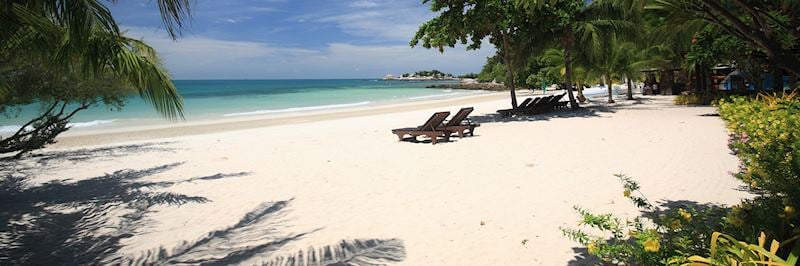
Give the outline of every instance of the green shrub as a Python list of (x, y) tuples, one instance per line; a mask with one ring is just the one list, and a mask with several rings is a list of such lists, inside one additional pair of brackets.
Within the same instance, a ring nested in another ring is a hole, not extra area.
[(680, 105), (701, 105), (703, 102), (700, 96), (696, 94), (692, 93), (683, 93), (675, 97), (674, 102), (675, 104)]
[(733, 175), (743, 181), (746, 190), (756, 195), (754, 199), (744, 201), (733, 209), (729, 216), (732, 223), (742, 233), (736, 237), (746, 237), (746, 242), (754, 242), (756, 236), (762, 229), (768, 236), (785, 239), (800, 232), (796, 209), (800, 204), (800, 101), (794, 93), (779, 97), (761, 95), (756, 99), (744, 97), (733, 97), (719, 102), (719, 111), (730, 132), (729, 147), (741, 162), (739, 171)]
[(697, 266), (712, 265), (762, 265), (791, 266), (795, 265), (800, 254), (800, 245), (796, 245), (786, 260), (777, 256), (778, 251), (797, 239), (792, 239), (781, 243), (773, 239), (768, 247), (766, 246), (767, 240), (766, 235), (762, 232), (758, 239), (758, 245), (745, 243), (725, 234), (715, 232), (712, 236), (711, 241), (710, 256), (706, 257), (694, 255), (686, 259), (685, 265)]
[(677, 105), (708, 105), (712, 103), (717, 100), (719, 96), (714, 94), (697, 94), (688, 90), (687, 92), (683, 92), (679, 95), (674, 98), (674, 103)]
[[(626, 222), (610, 214), (596, 215), (577, 207), (583, 229), (562, 228), (563, 233), (568, 237), (586, 246), (590, 254), (597, 256), (606, 263), (641, 265), (670, 264), (707, 265), (764, 265), (763, 260), (772, 260), (772, 265), (794, 264), (800, 254), (800, 245), (796, 244), (800, 236), (800, 216), (796, 210), (800, 204), (800, 100), (795, 93), (781, 96), (760, 95), (756, 98), (735, 96), (718, 102), (720, 115), (725, 122), (730, 133), (729, 148), (740, 160), (740, 169), (731, 175), (743, 182), (743, 189), (756, 195), (751, 199), (746, 199), (732, 207), (661, 209), (653, 206), (639, 191), (638, 183), (624, 176), (619, 176), (625, 188), (624, 195), (644, 211), (645, 215)], [(778, 246), (771, 245), (767, 251), (765, 244), (767, 238), (774, 239)], [(601, 233), (597, 235), (587, 234), (587, 229)]]
[(723, 218), (727, 210), (717, 206), (707, 206), (703, 208), (697, 208), (690, 206), (663, 209), (652, 205), (640, 191), (638, 183), (624, 175), (617, 175), (625, 188), (623, 194), (636, 206), (640, 208), (645, 215), (625, 221), (611, 214), (594, 214), (579, 207), (574, 207), (581, 217), (579, 224), (583, 226), (579, 229), (571, 228), (561, 228), (563, 235), (585, 246), (590, 254), (599, 258), (606, 264), (641, 265), (650, 265), (667, 264), (685, 261), (688, 255), (697, 254), (707, 255), (709, 247), (708, 240), (713, 232), (724, 228), (725, 223)]

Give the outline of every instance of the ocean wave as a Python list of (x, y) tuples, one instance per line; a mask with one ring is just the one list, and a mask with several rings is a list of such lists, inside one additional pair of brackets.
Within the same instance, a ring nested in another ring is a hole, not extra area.
[(226, 117), (239, 116), (257, 115), (266, 114), (281, 113), (292, 112), (309, 111), (329, 109), (358, 106), (369, 104), (371, 101), (366, 101), (362, 102), (342, 104), (324, 105), (319, 106), (299, 107), (288, 108), (284, 109), (264, 110), (260, 110), (248, 112), (231, 113), (222, 115)]
[(117, 121), (117, 119), (114, 119), (110, 120), (97, 120), (85, 122), (82, 122), (68, 123), (68, 126), (75, 128), (89, 127), (101, 125), (106, 124), (110, 124), (116, 121)]
[[(0, 126), (0, 133), (13, 133), (20, 129), (20, 127), (23, 125), (9, 125), (7, 126)], [(33, 128), (29, 126), (28, 126), (29, 129)]]
[(436, 98), (450, 96), (461, 94), (462, 93), (453, 92), (449, 92), (451, 93), (438, 94), (422, 96), (410, 97), (408, 99), (412, 100), (427, 99), (432, 98)]
[[(105, 124), (109, 124), (118, 120), (114, 119), (112, 120), (97, 120), (85, 122), (81, 122), (69, 123), (67, 125), (72, 128), (80, 128), (96, 126)], [(5, 126), (0, 126), (0, 133), (13, 133), (19, 130), (22, 125), (9, 125)], [(32, 129), (32, 127), (28, 125), (27, 129)]]

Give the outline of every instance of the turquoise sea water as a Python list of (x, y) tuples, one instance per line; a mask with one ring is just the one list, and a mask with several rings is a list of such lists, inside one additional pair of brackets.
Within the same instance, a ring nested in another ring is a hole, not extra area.
[[(482, 92), (472, 91), (424, 88), (428, 85), (454, 81), (388, 81), (369, 79), (343, 79), (341, 80), (176, 80), (175, 83), (184, 99), (186, 120), (191, 121), (229, 117), (235, 117), (264, 114), (295, 113), (367, 105), (377, 105), (419, 100), (463, 96)], [(74, 129), (89, 128), (99, 128), (132, 124), (149, 124), (166, 122), (151, 106), (137, 97), (132, 97), (121, 111), (113, 111), (103, 106), (97, 106), (81, 112), (73, 119), (72, 125)], [(0, 134), (16, 130), (36, 113), (41, 107), (37, 104), (23, 107), (17, 116), (0, 118)]]

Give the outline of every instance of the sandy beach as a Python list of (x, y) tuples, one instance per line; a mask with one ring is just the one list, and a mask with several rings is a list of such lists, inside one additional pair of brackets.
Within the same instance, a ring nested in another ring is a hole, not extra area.
[[(15, 166), (17, 174), (33, 177), (31, 184), (42, 184), (55, 180), (75, 185), (76, 191), (88, 187), (102, 191), (108, 183), (78, 182), (106, 178), (123, 179), (127, 193), (163, 193), (171, 204), (150, 204), (130, 201), (128, 205), (109, 208), (110, 220), (87, 234), (121, 236), (107, 263), (152, 258), (160, 248), (173, 255), (177, 250), (194, 259), (226, 257), (239, 264), (256, 264), (298, 254), (353, 239), (391, 240), (405, 252), (397, 265), (582, 265), (584, 253), (573, 242), (562, 236), (559, 227), (577, 227), (578, 216), (572, 208), (577, 205), (599, 213), (611, 212), (630, 218), (640, 214), (623, 196), (622, 187), (614, 174), (626, 174), (640, 182), (644, 194), (654, 202), (687, 201), (702, 203), (731, 204), (748, 195), (736, 189), (740, 183), (727, 173), (736, 169), (739, 161), (727, 151), (727, 132), (713, 107), (675, 106), (669, 96), (639, 96), (637, 101), (620, 100), (609, 107), (596, 101), (580, 111), (559, 111), (543, 115), (505, 119), (497, 117), (495, 110), (508, 107), (507, 92), (448, 99), (287, 115), (239, 118), (166, 127), (132, 128), (66, 134), (58, 143)], [(390, 129), (420, 125), (435, 111), (455, 111), (464, 106), (476, 107), (471, 118), (481, 124), (474, 136), (440, 144), (399, 142)], [(171, 262), (185, 261), (179, 255)], [(191, 198), (171, 197), (181, 194)]]

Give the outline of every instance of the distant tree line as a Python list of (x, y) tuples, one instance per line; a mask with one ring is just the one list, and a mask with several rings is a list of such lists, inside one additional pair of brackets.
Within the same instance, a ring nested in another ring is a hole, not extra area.
[(422, 77), (443, 78), (451, 78), (454, 76), (453, 75), (449, 73), (445, 73), (435, 69), (433, 70), (428, 71), (426, 70), (418, 71), (412, 74), (410, 73), (405, 73), (400, 76), (402, 77)]

